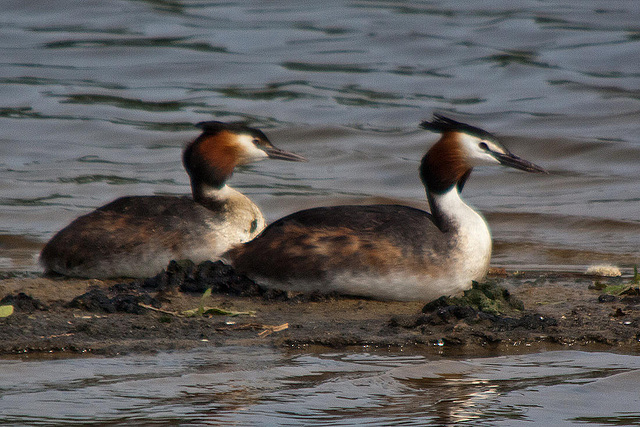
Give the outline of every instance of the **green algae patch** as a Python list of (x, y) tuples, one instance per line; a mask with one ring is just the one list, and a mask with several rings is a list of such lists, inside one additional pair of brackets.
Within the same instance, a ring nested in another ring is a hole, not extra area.
[(640, 295), (640, 275), (638, 272), (638, 267), (634, 265), (634, 273), (631, 281), (624, 283), (620, 283), (620, 279), (616, 284), (605, 283), (597, 281), (590, 286), (590, 288), (598, 291), (605, 295), (622, 296), (635, 296)]
[(523, 310), (524, 306), (523, 302), (512, 296), (510, 292), (505, 288), (492, 281), (481, 283), (473, 282), (472, 288), (464, 292), (463, 296), (455, 296), (451, 297), (443, 296), (425, 305), (422, 312), (430, 312), (442, 307), (450, 306), (469, 307), (478, 311), (495, 315), (499, 315)]
[(604, 294), (613, 295), (617, 296), (624, 295), (632, 295), (637, 293), (637, 287), (634, 288), (634, 286), (629, 284), (609, 285), (598, 283), (594, 285), (595, 290), (600, 290)]
[(14, 313), (14, 309), (13, 305), (1, 305), (0, 308), (0, 318), (7, 317), (8, 317)]

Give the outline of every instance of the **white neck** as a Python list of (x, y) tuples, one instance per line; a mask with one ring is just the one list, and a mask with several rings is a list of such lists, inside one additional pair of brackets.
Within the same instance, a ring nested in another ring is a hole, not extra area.
[(484, 221), (480, 215), (463, 201), (461, 198), (456, 185), (454, 185), (446, 193), (428, 193), (428, 200), (431, 208), (431, 212), (435, 220), (436, 224), (443, 232), (452, 231), (463, 227), (467, 224), (474, 224), (479, 220)]
[(230, 199), (229, 198), (234, 196), (238, 192), (225, 184), (221, 188), (217, 188), (209, 186), (205, 184), (201, 184), (200, 188), (201, 194), (206, 200), (210, 200), (219, 203), (223, 203)]
[(443, 233), (449, 234), (455, 243), (455, 249), (452, 254), (453, 258), (459, 262), (459, 268), (465, 278), (470, 277), (474, 280), (481, 280), (487, 272), (491, 256), (491, 235), (487, 223), (481, 215), (466, 204), (460, 197), (457, 186), (453, 186), (448, 192), (440, 194), (430, 193), (429, 198), (432, 214), (437, 225)]

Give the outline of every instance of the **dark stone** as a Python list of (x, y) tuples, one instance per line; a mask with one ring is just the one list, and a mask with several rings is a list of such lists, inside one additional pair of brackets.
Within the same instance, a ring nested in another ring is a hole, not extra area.
[(37, 299), (30, 296), (22, 292), (14, 295), (11, 294), (6, 296), (0, 301), (0, 305), (12, 305), (16, 311), (25, 312), (31, 313), (37, 310), (48, 310), (47, 306)]
[(92, 312), (98, 312), (115, 313), (116, 309), (114, 304), (104, 291), (100, 289), (93, 289), (81, 295), (69, 302), (68, 307), (81, 309)]
[(222, 293), (241, 296), (261, 296), (266, 294), (266, 290), (245, 276), (237, 273), (231, 266), (219, 261), (205, 261), (197, 266), (189, 260), (171, 261), (165, 270), (157, 275), (143, 280), (141, 287), (158, 291), (173, 289), (178, 289), (182, 292), (201, 294), (211, 287), (213, 293)]
[(141, 303), (156, 307), (160, 307), (159, 302), (147, 293), (138, 294), (132, 293), (116, 293), (112, 298), (104, 291), (100, 289), (93, 289), (73, 299), (68, 305), (68, 307), (81, 309), (92, 312), (100, 312), (111, 313), (120, 312), (136, 314), (141, 314), (146, 310), (138, 304)]
[(198, 265), (192, 276), (187, 276), (179, 288), (183, 292), (203, 293), (207, 289), (211, 288), (212, 292), (242, 296), (259, 296), (265, 294), (265, 289), (243, 275), (238, 274), (231, 266), (219, 261), (214, 262), (210, 261), (206, 261)]
[(122, 312), (136, 314), (140, 314), (144, 313), (146, 309), (140, 306), (139, 303), (141, 303), (158, 308), (161, 306), (154, 298), (147, 294), (135, 295), (126, 294), (122, 295), (117, 295), (111, 299), (112, 302), (117, 312)]
[(425, 313), (432, 312), (439, 308), (449, 305), (448, 302), (450, 298), (445, 296), (443, 296), (439, 298), (428, 303), (423, 307), (422, 312)]
[(142, 282), (141, 287), (157, 291), (163, 291), (180, 288), (187, 281), (194, 281), (195, 279), (196, 266), (191, 260), (182, 260), (178, 261), (172, 260), (165, 270), (153, 277), (144, 279)]
[(613, 302), (617, 300), (616, 296), (608, 294), (601, 294), (598, 298), (598, 302), (601, 303), (606, 303)]

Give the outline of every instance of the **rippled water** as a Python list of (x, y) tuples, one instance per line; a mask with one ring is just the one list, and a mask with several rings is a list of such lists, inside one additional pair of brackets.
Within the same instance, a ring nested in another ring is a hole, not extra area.
[(180, 164), (180, 148), (197, 134), (191, 124), (208, 119), (241, 120), (265, 129), (275, 144), (310, 157), (310, 164), (267, 162), (237, 172), (232, 183), (253, 198), (271, 220), (303, 207), (384, 197), (407, 203), (422, 203), (425, 196), (416, 172), (420, 157), (437, 136), (417, 129), (417, 124), (437, 110), (496, 132), (513, 151), (548, 168), (553, 174), (539, 177), (504, 169), (477, 170), (465, 190), (466, 200), (487, 214), (497, 243), (493, 263), (514, 268), (578, 268), (604, 260), (628, 267), (640, 259), (640, 141), (638, 134), (640, 71), (640, 9), (634, 1), (399, 2), (361, 1), (298, 2), (132, 1), (4, 1), (0, 23), (0, 269), (38, 271), (34, 256), (45, 240), (77, 216), (124, 194), (189, 193), (188, 180)]
[(40, 362), (0, 361), (0, 369), (10, 373), (0, 376), (0, 423), (27, 425), (129, 425), (134, 422), (149, 425), (325, 425), (432, 425), (501, 426), (526, 424), (551, 426), (574, 425), (637, 425), (640, 421), (640, 357), (602, 353), (550, 352), (540, 354), (473, 359), (427, 359), (421, 356), (379, 353), (288, 355), (262, 348), (223, 348), (211, 350), (106, 359), (75, 359)]
[[(635, 1), (394, 1), (259, 1), (85, 0), (3, 1), (0, 16), (0, 271), (40, 271), (34, 258), (45, 241), (72, 219), (123, 194), (188, 194), (188, 179), (180, 164), (181, 147), (198, 134), (191, 124), (204, 120), (241, 120), (265, 130), (276, 145), (308, 156), (310, 164), (266, 162), (239, 170), (231, 183), (256, 201), (270, 220), (307, 206), (389, 199), (423, 205), (424, 192), (417, 175), (418, 160), (437, 136), (416, 128), (436, 110), (485, 128), (500, 136), (511, 150), (551, 170), (547, 177), (502, 169), (478, 169), (465, 188), (465, 199), (486, 214), (496, 240), (493, 263), (515, 269), (579, 269), (605, 260), (627, 268), (640, 261), (640, 139), (637, 128), (640, 109), (640, 9)], [(164, 354), (156, 357), (1, 363), (0, 410), (3, 423), (28, 424), (195, 420), (214, 423), (416, 424), (457, 422), (470, 425), (508, 425), (524, 419), (551, 426), (569, 423), (638, 424), (638, 358), (604, 354), (560, 353), (436, 363), (416, 357), (356, 355), (286, 356), (274, 352), (224, 349), (200, 353)], [(247, 367), (225, 357), (239, 351)]]

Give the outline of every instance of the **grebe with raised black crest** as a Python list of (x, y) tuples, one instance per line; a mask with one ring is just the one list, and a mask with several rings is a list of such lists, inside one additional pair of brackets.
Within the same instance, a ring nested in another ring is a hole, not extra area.
[(425, 129), (441, 133), (441, 137), (428, 151), (421, 161), (420, 176), (425, 187), (431, 213), (403, 205), (340, 206), (314, 208), (296, 212), (271, 224), (256, 238), (232, 249), (224, 256), (238, 271), (267, 286), (302, 292), (332, 292), (390, 300), (431, 300), (444, 295), (451, 295), (471, 287), (473, 281), (482, 280), (488, 271), (492, 246), (490, 231), (483, 217), (461, 200), (460, 193), (474, 166), (491, 165), (504, 165), (525, 171), (547, 173), (544, 169), (509, 152), (492, 134), (479, 128), (435, 114), (433, 121), (425, 121), (420, 125)]

